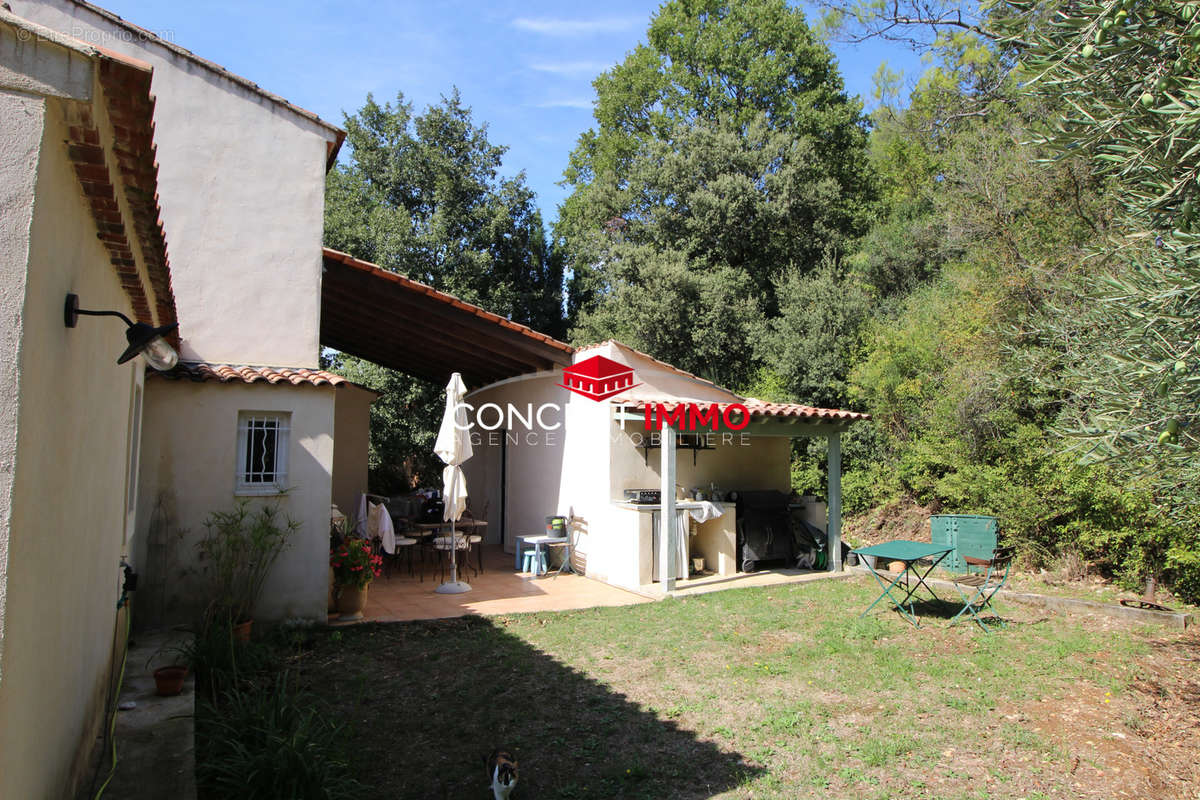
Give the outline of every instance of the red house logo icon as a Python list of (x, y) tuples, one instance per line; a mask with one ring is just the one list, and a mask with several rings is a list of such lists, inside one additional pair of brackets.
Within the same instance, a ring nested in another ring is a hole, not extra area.
[(625, 365), (602, 356), (596, 355), (570, 367), (564, 369), (562, 387), (593, 400), (600, 401), (614, 396), (639, 384), (635, 384), (633, 369)]

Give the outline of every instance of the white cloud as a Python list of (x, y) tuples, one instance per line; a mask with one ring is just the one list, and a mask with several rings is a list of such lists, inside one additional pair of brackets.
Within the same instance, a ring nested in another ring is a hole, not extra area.
[(563, 76), (590, 75), (596, 75), (608, 69), (612, 65), (597, 61), (578, 61), (574, 62), (538, 63), (529, 65), (532, 70)]
[(543, 18), (517, 18), (512, 21), (512, 26), (518, 29), (549, 36), (566, 37), (622, 32), (635, 29), (647, 22), (643, 17), (610, 17), (586, 20), (574, 20)]
[(593, 109), (593, 101), (589, 99), (569, 98), (567, 99), (546, 101), (535, 105), (534, 107), (548, 109), (552, 108)]

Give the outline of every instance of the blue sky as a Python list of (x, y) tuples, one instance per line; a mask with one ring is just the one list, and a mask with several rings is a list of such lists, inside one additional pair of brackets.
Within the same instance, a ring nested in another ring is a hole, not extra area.
[[(382, 103), (402, 91), (418, 112), (456, 85), (478, 121), (487, 121), (491, 142), (509, 146), (502, 171), (509, 176), (523, 169), (549, 224), (567, 192), (556, 184), (579, 135), (591, 126), (592, 79), (643, 40), (648, 21), (660, 4), (655, 0), (610, 0), (604, 3), (575, 4), (537, 0), (383, 2), (303, 0), (265, 3), (231, 2), (180, 3), (145, 0), (94, 0), (130, 21), (151, 30), (340, 125), (343, 111), (356, 111), (369, 91)], [(906, 48), (882, 41), (853, 46), (833, 44), (849, 92), (871, 104), (872, 77), (882, 60), (911, 79), (921, 70), (919, 58)]]

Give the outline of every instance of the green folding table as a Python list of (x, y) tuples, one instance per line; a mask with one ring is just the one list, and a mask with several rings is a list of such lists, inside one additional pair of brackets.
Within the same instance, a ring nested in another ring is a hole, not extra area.
[[(896, 540), (854, 550), (882, 588), (882, 592), (860, 616), (865, 616), (886, 596), (895, 606), (915, 627), (919, 627), (919, 622), (913, 610), (912, 598), (918, 587), (924, 586), (934, 598), (940, 600), (924, 579), (954, 548), (945, 545), (907, 540)], [(873, 565), (879, 560), (903, 562), (904, 568), (887, 584)], [(906, 597), (900, 602), (891, 594), (891, 590), (897, 587), (901, 579), (905, 579)], [(919, 562), (928, 560), (928, 568), (921, 572), (914, 568)], [(910, 574), (916, 578), (915, 584), (907, 578)]]

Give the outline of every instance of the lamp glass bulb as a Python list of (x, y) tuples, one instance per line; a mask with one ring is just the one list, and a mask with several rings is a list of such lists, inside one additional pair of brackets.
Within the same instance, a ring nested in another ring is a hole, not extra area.
[(178, 355), (174, 348), (160, 336), (156, 336), (141, 352), (148, 364), (157, 371), (168, 371), (178, 363)]

